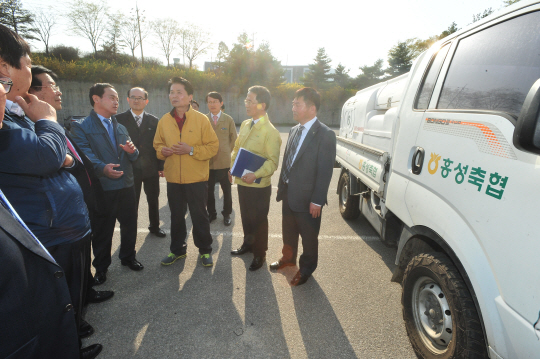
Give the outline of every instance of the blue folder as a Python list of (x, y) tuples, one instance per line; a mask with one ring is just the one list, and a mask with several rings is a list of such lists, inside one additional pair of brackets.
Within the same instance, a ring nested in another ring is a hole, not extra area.
[[(266, 160), (266, 158), (260, 156), (241, 147), (236, 157), (235, 161), (231, 170), (231, 174), (236, 177), (241, 178), (246, 170), (250, 172), (255, 172), (263, 165)], [(258, 184), (262, 181), (260, 177), (253, 182)]]

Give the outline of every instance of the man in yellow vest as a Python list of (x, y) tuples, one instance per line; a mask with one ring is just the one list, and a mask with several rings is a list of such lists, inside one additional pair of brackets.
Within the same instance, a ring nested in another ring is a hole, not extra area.
[[(271, 177), (278, 167), (281, 142), (281, 137), (279, 132), (271, 123), (267, 113), (271, 99), (270, 91), (262, 86), (254, 86), (249, 88), (245, 103), (246, 110), (251, 119), (246, 120), (241, 124), (240, 131), (232, 153), (231, 168), (241, 147), (267, 159), (257, 171), (245, 174), (240, 178), (236, 178), (235, 182), (238, 186), (239, 201), (244, 235), (243, 245), (239, 248), (230, 253), (237, 256), (252, 251), (254, 258), (248, 270), (255, 271), (263, 265), (268, 247), (268, 216), (271, 192)], [(260, 183), (254, 182), (260, 178)]]

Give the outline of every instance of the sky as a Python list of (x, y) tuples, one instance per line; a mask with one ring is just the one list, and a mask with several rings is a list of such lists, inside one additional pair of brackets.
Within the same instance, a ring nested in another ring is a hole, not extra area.
[[(388, 52), (397, 42), (412, 38), (426, 38), (439, 34), (450, 26), (455, 21), (460, 29), (472, 22), (473, 14), (478, 14), (489, 8), (497, 11), (503, 7), (503, 0), (335, 0), (331, 1), (277, 0), (268, 1), (210, 0), (192, 2), (155, 0), (151, 2), (138, 0), (138, 8), (143, 10), (146, 21), (171, 17), (183, 24), (193, 23), (210, 33), (213, 48), (196, 60), (195, 64), (202, 70), (204, 62), (215, 59), (219, 42), (224, 41), (230, 49), (240, 33), (247, 32), (254, 40), (255, 48), (263, 41), (268, 42), (274, 56), (284, 65), (306, 65), (313, 63), (318, 48), (324, 47), (334, 69), (340, 63), (350, 70), (350, 75), (355, 76), (362, 72), (358, 68), (364, 65), (371, 65), (379, 58), (386, 60)], [(82, 38), (70, 35), (67, 16), (59, 16), (59, 24), (49, 43), (53, 46), (60, 44), (77, 47), (84, 53), (93, 51), (90, 42)], [(23, 8), (33, 11), (50, 7), (60, 14), (66, 13), (69, 1), (63, 0), (22, 0)], [(144, 55), (159, 58), (166, 65), (166, 59), (160, 50), (157, 39), (150, 37), (143, 41)], [(114, 14), (119, 10), (126, 15), (135, 7), (135, 0), (107, 1)], [(44, 51), (43, 43), (32, 41), (33, 48), (38, 51)], [(171, 57), (183, 57), (178, 49)]]

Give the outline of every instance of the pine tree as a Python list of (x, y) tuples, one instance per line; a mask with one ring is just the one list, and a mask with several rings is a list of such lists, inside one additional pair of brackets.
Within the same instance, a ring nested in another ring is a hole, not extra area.
[(36, 30), (34, 26), (34, 19), (31, 12), (22, 8), (22, 2), (19, 0), (0, 0), (0, 24), (4, 25), (11, 29), (25, 39), (36, 40), (40, 40), (35, 36)]
[(389, 66), (386, 70), (387, 74), (392, 77), (395, 77), (408, 72), (412, 66), (412, 62), (414, 55), (412, 51), (407, 42), (399, 42), (388, 52), (388, 62)]
[(325, 87), (331, 77), (332, 77), (329, 73), (331, 69), (330, 63), (332, 60), (328, 56), (324, 48), (319, 48), (316, 55), (315, 60), (314, 58), (315, 63), (309, 65), (309, 71), (304, 75), (303, 82), (305, 86), (313, 87), (319, 89)]

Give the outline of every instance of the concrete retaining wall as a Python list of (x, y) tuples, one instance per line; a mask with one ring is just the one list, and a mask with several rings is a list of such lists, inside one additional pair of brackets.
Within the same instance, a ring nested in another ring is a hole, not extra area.
[[(60, 86), (62, 92), (63, 106), (63, 110), (58, 112), (58, 116), (59, 122), (66, 119), (70, 116), (87, 116), (91, 109), (89, 98), (89, 88), (94, 84), (68, 81), (59, 81), (58, 85)], [(271, 120), (276, 125), (292, 125), (296, 124), (292, 117), (292, 98), (286, 100), (273, 98), (268, 112)], [(170, 111), (172, 108), (168, 98), (168, 89), (165, 87), (157, 89), (146, 89), (149, 93), (149, 103), (145, 110), (160, 118), (164, 114)], [(225, 108), (224, 112), (232, 116), (236, 123), (239, 124), (247, 118), (243, 101), (245, 98), (245, 94), (228, 93), (221, 93), (223, 97)], [(332, 127), (339, 126), (340, 122), (341, 106), (334, 108), (327, 108), (321, 107), (318, 117), (322, 122)], [(119, 113), (129, 109), (127, 101), (127, 92), (132, 86), (113, 84), (118, 92), (120, 98)], [(195, 91), (194, 98), (200, 105), (200, 112), (205, 113), (209, 112), (205, 102), (205, 95), (212, 89), (206, 89), (202, 91)]]

